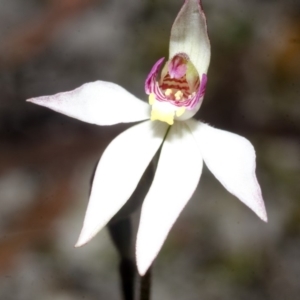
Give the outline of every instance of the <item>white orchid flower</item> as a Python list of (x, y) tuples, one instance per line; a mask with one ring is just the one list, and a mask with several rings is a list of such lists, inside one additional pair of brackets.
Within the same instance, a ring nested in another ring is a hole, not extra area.
[(210, 44), (207, 32), (206, 19), (199, 0), (186, 0), (173, 25), (170, 38), (169, 59), (162, 69), (159, 79), (158, 74), (164, 59), (159, 60), (152, 69), (146, 80), (145, 89), (149, 97), (150, 106), (114, 83), (99, 81), (88, 83), (72, 91), (54, 95), (29, 99), (28, 101), (51, 109), (82, 121), (99, 125), (110, 125), (121, 123), (144, 121), (128, 129), (115, 138), (104, 151), (96, 171), (82, 230), (76, 246), (81, 246), (91, 240), (110, 220), (128, 200), (136, 188), (143, 173), (160, 147), (161, 151), (154, 179), (143, 203), (136, 244), (136, 256), (139, 273), (143, 275), (152, 263), (162, 246), (172, 226), (196, 189), (202, 172), (203, 161), (223, 186), (256, 213), (262, 220), (267, 221), (267, 217), (260, 187), (255, 176), (255, 151), (250, 142), (241, 136), (209, 126), (192, 118), (201, 106), (207, 80), (207, 72), (210, 60)]

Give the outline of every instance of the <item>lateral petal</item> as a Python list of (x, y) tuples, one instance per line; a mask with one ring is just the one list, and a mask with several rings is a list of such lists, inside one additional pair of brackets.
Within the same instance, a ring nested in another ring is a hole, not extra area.
[(189, 129), (184, 122), (176, 122), (171, 127), (163, 144), (157, 168), (153, 182), (143, 204), (137, 238), (136, 251), (137, 266), (140, 274), (143, 276), (157, 255), (165, 240), (171, 228), (182, 210), (196, 189), (202, 170), (202, 159), (199, 153), (197, 145)]
[(149, 119), (150, 117), (150, 108), (148, 104), (140, 100), (119, 85), (110, 82), (100, 81), (94, 81), (96, 82), (87, 83), (72, 91), (59, 93), (51, 96), (45, 96), (29, 99), (26, 101), (46, 107), (55, 111), (80, 120), (89, 123), (100, 125), (111, 125), (121, 123), (134, 122)]
[(165, 123), (159, 122), (146, 121), (130, 128), (119, 135), (111, 142), (104, 152), (100, 160), (96, 170), (93, 183), (89, 202), (84, 221), (83, 227), (79, 238), (76, 247), (82, 246), (94, 237), (126, 202), (130, 198), (146, 168), (162, 143), (168, 127)]
[(236, 134), (214, 128), (205, 124), (192, 119), (187, 122), (198, 144), (204, 161), (208, 168), (227, 190), (238, 198), (258, 215), (263, 221), (267, 221), (267, 216), (261, 190), (255, 174), (256, 164), (255, 160), (256, 158), (255, 151), (251, 143), (246, 139)]
[(169, 51), (169, 58), (171, 58), (177, 54), (184, 53), (188, 55), (191, 61), (197, 70), (200, 77), (204, 74), (206, 74), (209, 66), (211, 53), (210, 46), (210, 42), (208, 37), (206, 19), (200, 0), (185, 0), (185, 2), (176, 18), (171, 31)]

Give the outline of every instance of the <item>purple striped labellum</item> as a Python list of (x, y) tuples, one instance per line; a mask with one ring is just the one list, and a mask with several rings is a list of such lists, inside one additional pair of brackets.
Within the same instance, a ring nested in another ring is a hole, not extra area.
[(174, 117), (183, 120), (187, 118), (186, 110), (191, 111), (199, 109), (204, 96), (207, 80), (207, 75), (202, 73), (201, 80), (197, 71), (187, 54), (183, 53), (179, 53), (167, 62), (161, 71), (161, 75), (159, 81), (157, 78), (160, 68), (163, 64), (164, 58), (160, 59), (153, 67), (145, 82), (145, 90), (149, 97), (149, 103), (152, 107), (151, 116), (151, 120), (158, 120), (163, 121), (171, 125), (174, 123)]

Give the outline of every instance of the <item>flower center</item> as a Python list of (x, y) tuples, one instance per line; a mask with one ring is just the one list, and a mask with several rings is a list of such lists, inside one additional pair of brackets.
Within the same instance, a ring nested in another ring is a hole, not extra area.
[(163, 79), (161, 84), (159, 86), (168, 100), (178, 101), (182, 101), (183, 99), (188, 98), (191, 93), (190, 89), (186, 80), (186, 78), (185, 74), (180, 78), (179, 79), (171, 78), (169, 72)]
[(187, 55), (183, 53), (179, 53), (169, 60), (162, 69), (160, 78), (158, 81), (157, 77), (160, 67), (163, 63), (163, 59), (160, 59), (153, 67), (146, 80), (145, 86), (145, 90), (149, 97), (149, 104), (152, 105), (151, 120), (160, 120), (172, 125), (175, 117), (181, 117), (185, 112), (187, 110), (191, 111), (198, 105), (200, 100), (204, 94), (204, 89), (200, 87), (200, 83), (199, 74)]
[(185, 54), (178, 54), (172, 58), (169, 62), (167, 62), (161, 73), (161, 79), (159, 85), (159, 87), (165, 96), (165, 101), (171, 100), (172, 104), (174, 104), (179, 107), (184, 106), (183, 100), (188, 99), (195, 95), (196, 90), (199, 85), (199, 77), (197, 72), (194, 67)]

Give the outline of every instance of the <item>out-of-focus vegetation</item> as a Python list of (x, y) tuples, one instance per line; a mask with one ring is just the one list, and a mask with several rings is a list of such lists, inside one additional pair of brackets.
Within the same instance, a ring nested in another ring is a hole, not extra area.
[[(0, 298), (10, 300), (54, 299), (58, 300), (81, 299), (120, 299), (117, 274), (117, 255), (105, 231), (101, 232), (90, 244), (80, 249), (73, 248), (80, 230), (88, 198), (89, 180), (95, 164), (109, 141), (123, 130), (123, 125), (99, 128), (24, 102), (27, 98), (69, 90), (87, 82), (100, 79), (116, 82), (146, 101), (143, 85), (150, 68), (157, 59), (168, 55), (168, 39), (171, 26), (183, 0), (146, 1), (88, 0), (0, 0), (0, 255)], [(270, 222), (264, 225), (254, 214), (225, 191), (211, 174), (204, 170), (199, 188), (174, 227), (155, 265), (154, 274), (153, 299), (201, 299), (210, 300), (221, 299), (266, 300), (299, 299), (300, 289), (300, 8), (298, 1), (203, 0), (212, 46), (212, 57), (205, 100), (197, 117), (211, 125), (243, 135), (252, 141), (257, 151), (257, 174), (263, 191)]]

